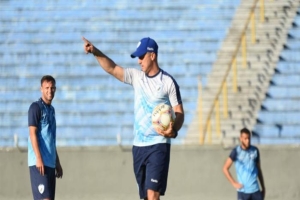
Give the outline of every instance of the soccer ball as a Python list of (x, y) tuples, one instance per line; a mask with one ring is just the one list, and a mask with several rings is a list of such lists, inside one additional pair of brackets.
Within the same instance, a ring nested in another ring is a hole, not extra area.
[(152, 124), (154, 128), (158, 128), (162, 130), (166, 130), (168, 127), (170, 123), (170, 122), (174, 122), (175, 116), (171, 106), (166, 104), (162, 104), (164, 103), (157, 105), (154, 109), (152, 113)]

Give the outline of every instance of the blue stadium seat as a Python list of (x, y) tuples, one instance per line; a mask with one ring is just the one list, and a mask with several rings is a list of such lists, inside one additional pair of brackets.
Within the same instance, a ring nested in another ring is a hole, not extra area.
[(275, 85), (282, 86), (300, 86), (300, 79), (299, 75), (295, 74), (285, 75), (275, 74), (272, 79), (272, 81), (273, 81)]
[(263, 137), (258, 139), (259, 140), (259, 144), (272, 145), (285, 145), (298, 144), (300, 143), (300, 139), (298, 138), (289, 138), (281, 137), (277, 137), (265, 138)]
[[(300, 52), (299, 48), (298, 50), (293, 49), (295, 50), (286, 50), (282, 51), (281, 55), (282, 55), (283, 58), (288, 60), (291, 61), (299, 62), (300, 60), (299, 56)], [(300, 44), (300, 39), (299, 42)]]
[(267, 111), (261, 111), (258, 116), (258, 119), (263, 122), (261, 123), (268, 124), (295, 124), (299, 123), (300, 112), (290, 111), (281, 112)]
[[(290, 98), (288, 99), (295, 98), (300, 98), (299, 88), (298, 86), (294, 87), (290, 86), (281, 86), (283, 87), (275, 86), (270, 86), (269, 91), (268, 89), (268, 94), (272, 96), (274, 98)], [(287, 78), (289, 77), (287, 76), (286, 76)]]
[[(295, 29), (291, 29), (289, 32), (291, 35), (298, 39), (300, 39), (300, 28), (293, 28)], [(300, 16), (299, 18), (299, 23), (300, 21)], [(300, 23), (299, 24), (300, 26)]]
[[(298, 25), (300, 25), (300, 16), (298, 15), (295, 19), (295, 23)], [(300, 12), (299, 10), (298, 12)], [(298, 34), (298, 36), (299, 36), (299, 35)]]
[(296, 49), (297, 50), (298, 49), (299, 51), (300, 46), (300, 42), (298, 40), (294, 39), (288, 39), (287, 42), (287, 46), (291, 49)]
[(300, 137), (299, 128), (300, 128), (299, 124), (297, 125), (287, 126), (283, 126), (282, 132), (281, 136), (282, 135), (286, 137), (299, 139)]
[(263, 102), (263, 106), (267, 109), (265, 110), (272, 111), (300, 111), (299, 102), (297, 99), (293, 99), (279, 98), (268, 98)]
[(274, 125), (262, 125), (258, 124), (258, 126), (257, 124), (253, 130), (253, 132), (258, 133), (259, 133), (259, 136), (263, 138), (266, 137), (272, 137), (274, 138), (279, 137), (279, 129)]
[[(279, 61), (277, 64), (277, 69), (279, 70), (280, 74), (283, 74), (288, 73), (286, 74), (300, 73), (300, 66), (295, 62), (288, 62), (288, 63), (284, 61)], [(300, 46), (299, 47), (300, 49)]]

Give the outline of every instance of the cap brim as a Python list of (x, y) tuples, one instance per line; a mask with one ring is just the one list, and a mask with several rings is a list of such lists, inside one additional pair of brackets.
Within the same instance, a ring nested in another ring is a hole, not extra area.
[(131, 54), (131, 58), (133, 58), (137, 57), (135, 54), (135, 52)]
[(147, 53), (147, 51), (143, 52), (145, 51), (137, 51), (139, 50), (135, 51), (135, 52), (131, 54), (131, 58), (139, 57), (142, 56)]

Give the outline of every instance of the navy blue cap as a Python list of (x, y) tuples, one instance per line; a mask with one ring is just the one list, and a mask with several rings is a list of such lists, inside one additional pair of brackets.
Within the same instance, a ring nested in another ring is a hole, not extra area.
[(148, 37), (146, 38), (144, 38), (140, 40), (137, 46), (137, 48), (135, 52), (131, 54), (132, 59), (133, 58), (142, 56), (148, 52), (155, 52), (157, 55), (158, 50), (158, 46), (156, 42), (152, 39)]

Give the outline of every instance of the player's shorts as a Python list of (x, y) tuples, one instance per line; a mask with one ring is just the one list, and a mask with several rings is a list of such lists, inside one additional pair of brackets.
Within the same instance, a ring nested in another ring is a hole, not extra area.
[(169, 165), (170, 157), (170, 144), (163, 143), (161, 144), (157, 144), (149, 146), (141, 147), (133, 146), (132, 151), (133, 155), (133, 159), (134, 171), (136, 179), (138, 186), (140, 198), (143, 199), (147, 197), (147, 190), (150, 189), (159, 192), (162, 197), (165, 194), (167, 183)]
[(238, 192), (238, 200), (263, 200), (263, 196), (261, 192), (262, 191), (256, 191), (258, 192), (251, 193), (247, 194), (249, 193)]
[(54, 200), (55, 196), (55, 189), (56, 181), (55, 172), (55, 168), (51, 168), (46, 166), (44, 166), (44, 176), (42, 176), (36, 167), (37, 166), (30, 166), (29, 168), (30, 174), (30, 178), (31, 182), (32, 192), (34, 200), (37, 200), (49, 198), (52, 200)]

